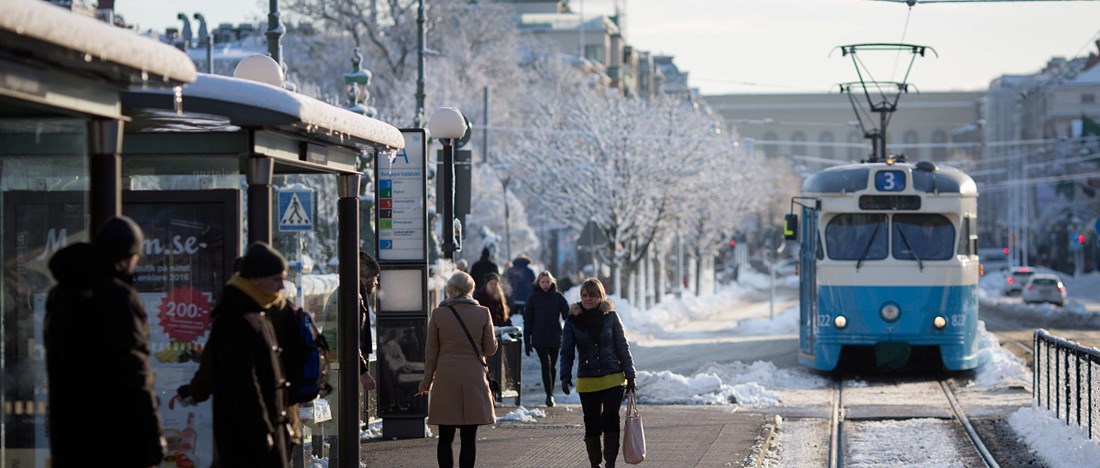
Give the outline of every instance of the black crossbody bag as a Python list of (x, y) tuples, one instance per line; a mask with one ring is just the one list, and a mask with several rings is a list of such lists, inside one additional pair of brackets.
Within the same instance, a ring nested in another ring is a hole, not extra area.
[(451, 310), (466, 336), (476, 356), (478, 356), (481, 364), (484, 368), (486, 373), (486, 377), (489, 383), (490, 389), (495, 399), (499, 400), (501, 393), (500, 385), (498, 381), (489, 377), (489, 367), (485, 358), (478, 349), (468, 329), (455, 308), (449, 305), (447, 307)]

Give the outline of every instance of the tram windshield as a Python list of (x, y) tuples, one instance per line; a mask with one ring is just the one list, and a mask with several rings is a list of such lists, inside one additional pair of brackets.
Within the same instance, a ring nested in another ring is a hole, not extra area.
[(886, 258), (888, 251), (888, 239), (887, 216), (883, 214), (846, 213), (838, 215), (828, 222), (825, 231), (826, 250), (829, 257), (836, 260), (880, 260)]
[(893, 254), (894, 258), (905, 260), (943, 260), (951, 258), (954, 254), (955, 228), (948, 219), (941, 215), (935, 214), (898, 214), (893, 217), (894, 230), (893, 241)]

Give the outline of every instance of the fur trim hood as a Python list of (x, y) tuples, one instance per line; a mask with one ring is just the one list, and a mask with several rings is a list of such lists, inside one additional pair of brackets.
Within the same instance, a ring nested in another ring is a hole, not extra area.
[[(610, 299), (605, 299), (599, 304), (598, 308), (602, 311), (603, 315), (607, 315), (615, 311), (613, 303)], [(580, 301), (571, 305), (569, 311), (569, 316), (577, 316), (581, 314), (582, 310)]]

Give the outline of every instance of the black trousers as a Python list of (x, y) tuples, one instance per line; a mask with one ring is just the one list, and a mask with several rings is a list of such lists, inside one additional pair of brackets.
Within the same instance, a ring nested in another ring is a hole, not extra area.
[(552, 396), (555, 382), (554, 378), (557, 374), (557, 365), (560, 347), (535, 347), (541, 366), (542, 381), (545, 389), (546, 396)]
[(620, 431), (620, 423), (619, 412), (623, 399), (625, 388), (621, 385), (600, 391), (579, 393), (582, 409), (586, 437), (598, 436), (603, 432), (611, 432), (616, 433)]
[(476, 438), (477, 425), (464, 425), (460, 426), (450, 425), (439, 425), (439, 438), (437, 448), (437, 460), (440, 468), (449, 468), (453, 467), (454, 462), (452, 450), (451, 446), (455, 435), (456, 429), (461, 428), (460, 435), (460, 445), (459, 468), (472, 468), (475, 466), (476, 450), (475, 444)]

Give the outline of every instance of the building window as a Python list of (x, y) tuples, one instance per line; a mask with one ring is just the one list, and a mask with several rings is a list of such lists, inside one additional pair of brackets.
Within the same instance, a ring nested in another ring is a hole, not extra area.
[(935, 160), (942, 160), (947, 158), (947, 148), (946, 144), (947, 140), (946, 133), (942, 130), (936, 130), (932, 133), (931, 142), (935, 145), (932, 149), (932, 158)]
[(847, 140), (848, 144), (853, 146), (849, 146), (848, 151), (848, 158), (851, 160), (861, 160), (864, 156), (864, 150), (862, 146), (855, 146), (860, 144), (862, 140), (860, 133), (856, 131), (853, 131), (849, 133)]
[(903, 137), (903, 143), (907, 146), (901, 153), (905, 154), (909, 160), (916, 160), (921, 157), (919, 148), (908, 147), (908, 145), (914, 145), (919, 143), (918, 135), (915, 130), (907, 130)]
[(832, 132), (824, 131), (819, 135), (819, 142), (821, 143), (820, 150), (820, 156), (827, 158), (835, 158), (835, 148), (832, 146), (835, 140)]
[(597, 45), (590, 45), (586, 44), (584, 48), (584, 57), (589, 60), (604, 64), (605, 62), (602, 52), (601, 46)]
[(761, 149), (765, 154), (767, 156), (772, 157), (777, 155), (778, 151), (778, 145), (776, 142), (778, 139), (778, 135), (774, 132), (768, 131), (770, 132), (765, 133), (762, 140), (759, 145)]
[(801, 131), (796, 131), (790, 136), (791, 144), (791, 155), (806, 155), (806, 147), (805, 143), (807, 139), (805, 134)]
[(1095, 94), (1091, 93), (1083, 93), (1081, 96), (1081, 104), (1096, 104), (1096, 98)]

